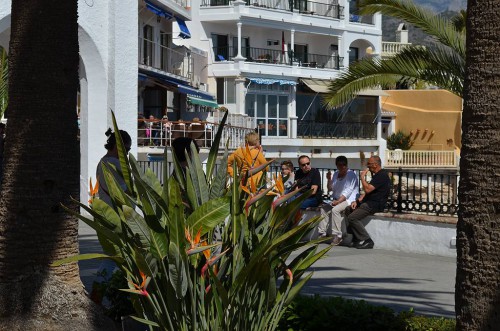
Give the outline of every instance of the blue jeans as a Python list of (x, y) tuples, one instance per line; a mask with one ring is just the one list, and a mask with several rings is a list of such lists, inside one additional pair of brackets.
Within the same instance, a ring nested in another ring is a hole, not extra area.
[(302, 202), (300, 209), (305, 209), (311, 207), (318, 207), (320, 203), (320, 201), (315, 197), (310, 197), (308, 198)]

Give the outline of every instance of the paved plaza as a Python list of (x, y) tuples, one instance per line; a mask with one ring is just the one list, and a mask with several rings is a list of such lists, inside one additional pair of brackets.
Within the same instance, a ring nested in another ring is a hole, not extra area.
[[(377, 249), (369, 250), (360, 250), (343, 247), (333, 247), (326, 257), (317, 262), (312, 269), (314, 275), (303, 290), (302, 294), (319, 294), (323, 296), (340, 296), (351, 299), (362, 299), (369, 302), (388, 306), (397, 311), (407, 310), (413, 307), (417, 314), (454, 317), (454, 290), (456, 266), (456, 258), (404, 253)], [(100, 252), (101, 249), (94, 231), (81, 221), (80, 226), (80, 253)], [(100, 261), (80, 261), (80, 274), (85, 287), (89, 291)]]

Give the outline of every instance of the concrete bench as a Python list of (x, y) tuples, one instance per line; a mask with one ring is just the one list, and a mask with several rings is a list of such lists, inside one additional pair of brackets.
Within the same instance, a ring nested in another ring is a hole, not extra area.
[[(456, 257), (456, 229), (457, 217), (449, 217), (415, 214), (400, 214), (389, 212), (387, 213), (379, 213), (366, 217), (363, 222), (375, 244), (375, 249), (381, 249), (414, 253)], [(318, 207), (305, 210), (299, 224), (304, 222), (315, 216), (325, 216), (330, 209), (323, 208), (325, 205)], [(316, 228), (309, 232), (304, 238), (306, 240), (318, 239), (318, 229)]]

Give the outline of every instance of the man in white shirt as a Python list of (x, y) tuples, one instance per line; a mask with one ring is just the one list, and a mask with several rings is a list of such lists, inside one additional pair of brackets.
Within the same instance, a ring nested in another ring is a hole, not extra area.
[(335, 162), (337, 169), (332, 178), (328, 178), (328, 182), (327, 186), (328, 190), (332, 192), (331, 197), (332, 201), (330, 204), (332, 209), (329, 217), (325, 218), (318, 226), (318, 231), (320, 236), (332, 236), (332, 242), (338, 244), (347, 233), (347, 229), (343, 214), (344, 209), (355, 201), (359, 193), (359, 181), (357, 176), (354, 171), (348, 169), (348, 162), (345, 156), (338, 156)]

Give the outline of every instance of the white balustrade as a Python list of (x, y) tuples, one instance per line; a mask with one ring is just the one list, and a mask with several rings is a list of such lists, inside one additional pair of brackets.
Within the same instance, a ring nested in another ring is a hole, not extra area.
[(455, 151), (433, 151), (411, 150), (386, 150), (384, 167), (422, 168), (458, 168), (458, 158)]
[(410, 43), (390, 42), (384, 42), (383, 40), (382, 45), (382, 50), (381, 55), (384, 56), (393, 56), (401, 51), (406, 47), (410, 46), (412, 44)]

